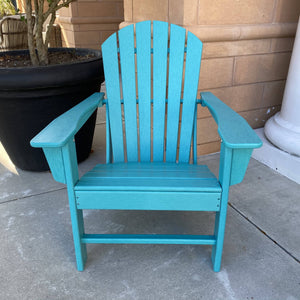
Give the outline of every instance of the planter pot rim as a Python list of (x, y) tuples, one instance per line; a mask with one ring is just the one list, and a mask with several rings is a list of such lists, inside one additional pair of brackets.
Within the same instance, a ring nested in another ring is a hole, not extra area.
[[(79, 60), (68, 63), (59, 64), (42, 66), (34, 66), (10, 68), (0, 68), (0, 91), (23, 90), (33, 89), (34, 88), (43, 89), (51, 87), (58, 87), (62, 85), (69, 85), (86, 84), (86, 78), (90, 78), (85, 73), (99, 74), (100, 75), (95, 77), (99, 79), (103, 76), (103, 68), (101, 71), (100, 67), (102, 64), (102, 55), (100, 50), (77, 48), (50, 48), (50, 51), (54, 52), (69, 51), (76, 51), (76, 53), (84, 55), (91, 53), (96, 55), (96, 57)], [(0, 58), (3, 54), (8, 53), (13, 54), (28, 53), (28, 50), (16, 50), (14, 51), (8, 51), (0, 53)]]
[[(56, 68), (60, 66), (64, 66), (76, 64), (80, 62), (82, 62), (81, 63), (94, 61), (100, 59), (98, 58), (102, 58), (102, 54), (101, 50), (85, 48), (76, 48), (60, 47), (58, 48), (49, 48), (48, 51), (51, 52), (65, 52), (63, 51), (69, 52), (74, 51), (79, 54), (81, 53), (84, 54), (90, 53), (95, 55), (95, 57), (91, 58), (87, 58), (87, 59), (70, 62), (59, 64), (54, 64), (43, 66), (37, 66), (15, 67), (7, 68), (5, 67), (0, 67), (0, 70), (10, 70), (8, 71), (27, 69), (39, 69), (52, 68)], [(6, 54), (17, 55), (25, 54), (25, 53), (29, 55), (29, 51), (28, 49), (25, 49), (21, 50), (13, 50), (0, 52), (0, 57), (6, 55)]]

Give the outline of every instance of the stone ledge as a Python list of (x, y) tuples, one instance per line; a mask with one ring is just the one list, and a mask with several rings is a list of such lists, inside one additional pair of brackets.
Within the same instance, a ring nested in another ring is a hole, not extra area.
[(270, 143), (267, 139), (264, 134), (264, 128), (260, 128), (255, 130), (256, 132), (263, 142), (263, 146), (260, 148), (253, 151), (252, 157), (283, 175), (296, 182), (300, 184), (300, 157), (293, 155), (281, 150)]
[(59, 16), (57, 19), (59, 23), (65, 23), (74, 25), (79, 24), (100, 24), (98, 23), (105, 24), (113, 24), (120, 23), (124, 20), (122, 18), (116, 17), (117, 18), (111, 17), (65, 17)]
[[(187, 26), (182, 26), (193, 33), (204, 42), (232, 41), (243, 40), (262, 39), (271, 38), (294, 37), (296, 32), (297, 23), (283, 23), (281, 24), (276, 23), (272, 24), (245, 25), (233, 25), (205, 26), (201, 25)], [(126, 26), (135, 23), (133, 22), (125, 22), (120, 23), (119, 27), (122, 28)]]

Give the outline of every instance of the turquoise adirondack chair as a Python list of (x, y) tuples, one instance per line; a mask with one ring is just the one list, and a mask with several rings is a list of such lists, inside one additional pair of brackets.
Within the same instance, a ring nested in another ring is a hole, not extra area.
[[(78, 270), (83, 270), (87, 256), (86, 243), (187, 244), (212, 245), (212, 259), (214, 272), (220, 271), (226, 218), (229, 187), (242, 181), (253, 149), (261, 146), (260, 140), (244, 119), (209, 92), (201, 92), (201, 98), (197, 99), (198, 83), (201, 59), (202, 43), (195, 35), (178, 26), (158, 21), (145, 21), (124, 28), (113, 34), (103, 43), (102, 47), (107, 95), (106, 100), (103, 93), (96, 93), (52, 122), (31, 141), (32, 147), (42, 147), (46, 156), (55, 180), (67, 184), (77, 265)], [(82, 209), (160, 210), (189, 211), (211, 211), (216, 212), (214, 235), (159, 235), (85, 234)], [(74, 138), (75, 134), (96, 109), (106, 104), (106, 147), (107, 163), (98, 165), (79, 179)], [(219, 173), (219, 177), (215, 178), (206, 165), (197, 165), (197, 110), (199, 106), (208, 107), (218, 126), (218, 132), (222, 140)]]

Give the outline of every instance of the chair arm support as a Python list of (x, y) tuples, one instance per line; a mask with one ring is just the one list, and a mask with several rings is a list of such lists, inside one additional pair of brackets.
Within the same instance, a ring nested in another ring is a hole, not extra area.
[(103, 104), (104, 93), (95, 93), (89, 97), (58, 117), (54, 120), (38, 134), (31, 140), (30, 144), (34, 147), (44, 147), (48, 148), (55, 147), (61, 147), (67, 144), (68, 141), (74, 137), (74, 136), (84, 124), (95, 110), (98, 106), (102, 106)]
[(238, 148), (248, 148), (254, 149), (262, 146), (262, 143), (260, 139), (249, 125), (244, 119), (228, 106), (211, 93), (209, 92), (201, 92), (201, 100), (202, 106), (206, 106), (209, 110), (218, 125), (218, 132), (224, 144), (228, 147), (233, 149)]

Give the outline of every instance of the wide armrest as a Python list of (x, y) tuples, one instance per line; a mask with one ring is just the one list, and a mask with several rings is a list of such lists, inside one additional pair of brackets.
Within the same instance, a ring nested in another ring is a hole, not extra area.
[(224, 177), (222, 173), (226, 169), (227, 153), (230, 153), (230, 157), (231, 165), (230, 163), (229, 185), (233, 185), (239, 183), (243, 180), (253, 149), (262, 146), (262, 143), (260, 139), (254, 131), (245, 120), (228, 106), (211, 93), (209, 92), (201, 92), (201, 105), (207, 107), (218, 125), (218, 132), (222, 140), (221, 149), (220, 169), (219, 170), (220, 175), (219, 179), (223, 185)]
[(95, 93), (66, 112), (54, 120), (37, 135), (31, 140), (30, 144), (34, 147), (62, 147), (67, 143), (70, 138), (72, 138), (83, 125), (95, 110), (98, 106), (102, 106), (103, 103), (104, 93), (98, 93)]
[(262, 144), (261, 140), (245, 120), (228, 106), (211, 93), (209, 92), (201, 92), (201, 102), (202, 106), (206, 106), (209, 110), (218, 125), (218, 132), (222, 140), (226, 146), (233, 149), (238, 148), (246, 148), (251, 149), (260, 147)]

